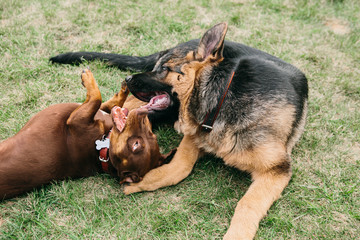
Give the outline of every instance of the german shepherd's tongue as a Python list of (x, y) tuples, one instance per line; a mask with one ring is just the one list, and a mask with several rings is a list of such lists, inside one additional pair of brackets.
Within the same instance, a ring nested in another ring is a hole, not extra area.
[(171, 105), (171, 101), (170, 97), (167, 93), (163, 92), (156, 92), (156, 95), (152, 97), (149, 101), (147, 105), (141, 107), (141, 108), (145, 108), (149, 110), (150, 111), (159, 111), (163, 110), (167, 108)]
[(120, 132), (122, 132), (125, 126), (127, 118), (128, 112), (129, 112), (128, 109), (124, 108), (121, 108), (117, 106), (114, 106), (111, 111), (112, 118), (117, 128)]

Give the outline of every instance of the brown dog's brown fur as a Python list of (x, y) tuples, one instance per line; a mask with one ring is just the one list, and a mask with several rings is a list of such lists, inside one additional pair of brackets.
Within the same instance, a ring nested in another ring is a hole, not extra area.
[[(82, 82), (87, 90), (86, 99), (83, 104), (69, 103), (53, 105), (38, 113), (14, 136), (0, 143), (0, 201), (25, 192), (54, 180), (59, 180), (67, 178), (86, 177), (102, 171), (98, 153), (95, 147), (95, 140), (99, 140), (113, 128), (110, 138), (110, 153), (109, 170), (110, 174), (119, 177), (121, 182), (129, 180), (136, 182), (141, 180), (145, 173), (161, 164), (167, 156), (160, 154), (156, 138), (151, 129), (151, 125), (147, 117), (146, 111), (134, 109), (130, 111), (124, 129), (120, 132), (109, 113), (114, 106), (123, 106), (129, 92), (125, 84), (121, 91), (108, 101), (101, 105), (102, 100), (100, 92), (93, 76), (89, 70), (85, 70), (82, 74)], [(133, 108), (138, 106), (140, 101), (132, 100), (127, 106)], [(130, 105), (136, 102), (135, 106)], [(137, 144), (135, 148), (132, 144)]]

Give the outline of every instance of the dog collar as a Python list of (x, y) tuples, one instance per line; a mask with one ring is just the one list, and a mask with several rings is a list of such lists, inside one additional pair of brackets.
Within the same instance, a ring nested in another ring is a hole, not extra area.
[(96, 150), (100, 151), (99, 152), (99, 160), (100, 160), (103, 171), (107, 173), (109, 168), (109, 152), (110, 142), (109, 138), (111, 131), (110, 129), (110, 132), (106, 135), (104, 134), (101, 140), (96, 140), (95, 142), (96, 146)]
[(217, 117), (225, 98), (228, 92), (228, 90), (230, 86), (234, 76), (235, 71), (232, 71), (230, 78), (229, 78), (225, 89), (223, 95), (221, 95), (218, 97), (218, 101), (217, 106), (207, 113), (203, 122), (201, 126), (203, 131), (211, 132), (213, 128), (213, 125)]

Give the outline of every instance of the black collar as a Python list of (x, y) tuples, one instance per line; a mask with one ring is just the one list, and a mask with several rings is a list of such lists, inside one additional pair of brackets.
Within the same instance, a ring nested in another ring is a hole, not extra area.
[(207, 113), (203, 122), (201, 125), (203, 131), (210, 132), (212, 131), (213, 127), (213, 125), (217, 117), (223, 103), (228, 92), (228, 90), (232, 82), (234, 76), (235, 70), (232, 71), (232, 72), (222, 95), (219, 95), (218, 100), (217, 106), (211, 110)]

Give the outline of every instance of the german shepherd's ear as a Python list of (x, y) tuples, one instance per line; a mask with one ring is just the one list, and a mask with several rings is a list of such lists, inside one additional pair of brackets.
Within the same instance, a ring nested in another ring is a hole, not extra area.
[(227, 30), (227, 23), (219, 23), (207, 31), (203, 36), (200, 41), (197, 51), (195, 55), (196, 60), (201, 61), (203, 61), (209, 57), (211, 57), (213, 61), (220, 60), (223, 56), (224, 40)]

